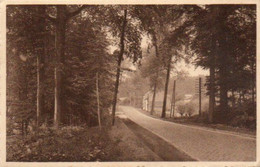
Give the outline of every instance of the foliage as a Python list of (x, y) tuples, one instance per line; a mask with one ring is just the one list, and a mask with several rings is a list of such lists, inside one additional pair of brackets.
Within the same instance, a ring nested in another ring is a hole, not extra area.
[(189, 117), (192, 116), (195, 111), (194, 108), (194, 106), (190, 103), (186, 105), (186, 113)]
[(67, 47), (66, 54), (68, 57), (65, 63), (66, 64), (65, 68), (66, 78), (65, 82), (66, 88), (66, 101), (68, 106), (68, 110), (66, 114), (69, 119), (73, 115), (82, 120), (86, 121), (90, 126), (91, 124), (88, 117), (92, 117), (96, 118), (96, 112), (97, 108), (96, 103), (96, 96), (95, 87), (96, 77), (97, 71), (99, 74), (99, 83), (101, 98), (101, 110), (105, 111), (109, 108), (112, 101), (111, 95), (112, 97), (113, 87), (111, 87), (112, 82), (113, 84), (114, 71), (113, 67), (115, 63), (115, 58), (113, 62), (113, 56), (108, 53), (108, 42), (106, 38), (105, 34), (98, 29), (87, 19), (83, 19), (79, 17), (77, 20), (77, 24), (73, 24), (68, 28), (69, 32), (67, 36), (67, 41), (66, 43)]
[[(235, 94), (237, 93), (241, 96), (251, 96), (251, 100), (255, 102), (255, 60), (256, 56), (255, 51), (256, 45), (255, 41), (256, 37), (256, 19), (255, 6), (251, 5), (205, 5), (191, 14), (191, 20), (194, 24), (189, 27), (191, 39), (190, 46), (192, 52), (196, 55), (195, 64), (207, 68), (215, 68), (215, 74), (210, 75), (216, 75), (215, 85), (216, 93), (216, 97), (221, 99), (217, 102), (218, 107), (216, 113), (220, 117), (214, 121), (219, 121), (227, 116), (231, 106), (227, 104), (233, 99), (233, 103), (242, 103)], [(208, 17), (201, 17), (202, 14)], [(245, 102), (245, 97), (242, 102)]]
[(163, 88), (164, 78), (165, 72), (163, 69), (162, 64), (158, 58), (154, 53), (155, 52), (151, 52), (146, 54), (143, 60), (142, 66), (141, 64), (140, 69), (142, 77), (147, 78), (149, 78), (150, 87), (152, 90), (155, 84), (157, 85), (157, 89), (158, 91)]
[(180, 117), (184, 116), (185, 112), (186, 114), (186, 108), (185, 104), (182, 104), (177, 106), (177, 112), (182, 116)]
[(194, 114), (195, 110), (194, 105), (193, 103), (181, 104), (179, 103), (177, 106), (177, 111), (181, 116), (182, 118), (185, 114), (186, 115), (190, 117)]
[(7, 161), (40, 162), (55, 161), (53, 162), (62, 161), (97, 161), (102, 159), (106, 159), (109, 153), (104, 150), (108, 147), (114, 144), (109, 138), (106, 130), (99, 131), (95, 128), (96, 129), (86, 129), (85, 127), (75, 126), (70, 127), (64, 127), (58, 130), (54, 130), (53, 128), (43, 128), (39, 129), (38, 133), (33, 134), (29, 135), (24, 138), (20, 138), (19, 136), (13, 136), (8, 138), (7, 145)]
[[(36, 117), (36, 90), (37, 86), (36, 73), (36, 55), (39, 54), (39, 41), (43, 40), (38, 30), (38, 21), (37, 17), (31, 17), (37, 13), (38, 6), (8, 6), (7, 10), (7, 53), (7, 104), (8, 111), (7, 113), (8, 121), (12, 122), (12, 124), (19, 124), (20, 126), (15, 126), (15, 129), (20, 129), (22, 133), (26, 132), (28, 125), (34, 121)], [(50, 37), (48, 30), (46, 36)]]

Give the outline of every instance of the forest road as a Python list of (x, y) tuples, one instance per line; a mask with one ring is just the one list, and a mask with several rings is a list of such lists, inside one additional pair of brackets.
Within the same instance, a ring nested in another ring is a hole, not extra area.
[(212, 130), (189, 125), (184, 125), (176, 123), (165, 121), (158, 119), (150, 117), (140, 112), (136, 108), (127, 106), (119, 106), (119, 112), (132, 121), (161, 138), (172, 145), (179, 150), (185, 153), (195, 160), (202, 161), (256, 161), (256, 138), (251, 136), (246, 136), (238, 134), (230, 133), (226, 131), (218, 130)]

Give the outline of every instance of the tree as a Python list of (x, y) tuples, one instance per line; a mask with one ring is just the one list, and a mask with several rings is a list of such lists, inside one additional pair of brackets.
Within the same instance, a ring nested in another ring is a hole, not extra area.
[[(66, 75), (64, 75), (64, 84), (65, 94), (64, 99), (67, 106), (67, 110), (64, 114), (64, 123), (69, 125), (74, 124), (86, 123), (89, 126), (93, 126), (98, 124), (97, 106), (98, 106), (97, 102), (96, 85), (97, 81), (96, 79), (97, 71), (99, 76), (98, 82), (100, 114), (101, 120), (102, 122), (102, 115), (106, 114), (106, 112), (111, 105), (113, 98), (113, 93), (114, 89), (113, 85), (115, 76), (114, 69), (116, 62), (116, 57), (108, 53), (109, 42), (105, 32), (99, 28), (103, 26), (100, 22), (96, 22), (92, 17), (87, 17), (76, 16), (68, 26), (67, 32), (66, 43), (67, 44), (65, 66), (64, 70)], [(90, 11), (85, 10), (89, 15)]]
[(150, 60), (153, 61), (149, 70), (153, 69), (151, 73), (150, 79), (152, 84), (153, 94), (152, 100), (151, 115), (153, 114), (154, 110), (156, 94), (157, 90), (160, 89), (161, 78), (160, 77), (162, 72), (161, 68), (162, 66), (162, 62), (160, 58), (159, 47), (164, 37), (165, 27), (165, 21), (168, 19), (161, 13), (166, 13), (169, 7), (167, 6), (151, 6), (150, 5), (143, 7), (144, 6), (139, 6), (135, 7), (135, 13), (141, 22), (141, 27), (147, 34), (151, 39), (152, 47), (153, 45), (155, 52), (155, 56)]
[[(57, 61), (54, 59), (55, 55), (55, 32), (57, 18), (51, 17), (56, 14), (55, 10), (57, 6), (24, 6), (8, 6), (7, 24), (8, 30), (7, 38), (8, 44), (8, 92), (9, 106), (8, 108), (10, 120), (20, 124), (24, 133), (27, 126), (37, 120), (37, 112), (41, 114), (38, 115), (38, 120), (44, 120), (49, 124), (53, 123), (54, 97), (55, 92), (53, 91), (54, 79), (54, 70), (57, 66)], [(66, 36), (65, 40), (66, 46), (64, 52), (62, 67), (60, 73), (62, 74), (63, 106), (67, 111), (63, 110), (61, 120), (63, 124), (68, 125), (81, 123), (85, 123), (89, 126), (96, 125), (97, 117), (96, 106), (97, 108), (96, 89), (96, 73), (99, 72), (99, 83), (100, 105), (100, 116), (111, 106), (113, 87), (112, 85), (114, 76), (113, 69), (115, 62), (114, 57), (108, 53), (108, 42), (106, 32), (102, 28), (101, 22), (95, 23), (93, 17), (88, 17), (78, 16), (66, 21)], [(68, 12), (71, 10), (76, 11), (83, 10), (83, 7), (73, 6), (66, 6), (67, 16), (69, 18), (78, 12)], [(40, 112), (37, 111), (37, 98), (40, 105), (44, 107)], [(40, 99), (37, 95), (37, 87), (40, 96), (43, 91), (45, 98)], [(40, 80), (37, 84), (37, 75)], [(93, 11), (87, 10), (89, 14)], [(16, 102), (15, 97), (19, 97)], [(19, 104), (17, 107), (14, 103)], [(37, 65), (37, 57), (39, 61)]]
[(166, 114), (166, 106), (168, 90), (168, 86), (170, 75), (170, 73), (172, 69), (172, 64), (176, 64), (179, 60), (183, 59), (187, 61), (189, 57), (185, 57), (182, 52), (186, 51), (185, 50), (185, 44), (189, 39), (186, 34), (186, 29), (187, 25), (186, 24), (181, 22), (181, 21), (186, 19), (183, 10), (179, 10), (179, 8), (175, 9), (171, 9), (171, 13), (176, 13), (177, 17), (176, 16), (172, 18), (172, 20), (171, 24), (175, 25), (174, 29), (172, 30), (169, 29), (169, 33), (165, 33), (165, 38), (163, 41), (161, 48), (162, 56), (161, 58), (163, 59), (164, 65), (167, 71), (166, 78), (164, 96), (162, 111), (161, 117), (164, 118)]
[[(157, 62), (162, 62), (162, 67), (164, 66), (167, 72), (166, 73), (165, 92), (162, 113), (162, 117), (165, 117), (166, 105), (166, 101), (168, 86), (169, 76), (170, 78), (171, 65), (172, 55), (168, 54), (169, 50), (172, 53), (171, 49), (173, 48), (166, 44), (167, 43), (165, 39), (166, 39), (169, 34), (170, 30), (171, 29), (175, 29), (173, 28), (178, 27), (178, 22), (183, 14), (183, 12), (182, 7), (161, 5), (162, 6), (151, 6), (150, 5), (143, 7), (144, 6), (138, 7), (136, 7), (136, 13), (141, 21), (143, 30), (147, 32), (147, 33), (151, 38), (152, 44), (155, 49), (155, 57), (159, 58), (158, 59)], [(155, 79), (153, 91), (153, 97), (151, 113), (153, 113), (154, 108), (154, 104), (157, 86), (157, 84), (156, 80), (159, 78), (159, 68), (155, 74), (154, 80)], [(164, 44), (164, 49), (159, 49), (163, 46)], [(163, 52), (162, 54), (162, 50), (164, 50)], [(164, 13), (164, 15), (161, 14)]]
[(60, 107), (64, 106), (64, 100), (62, 99), (64, 92), (63, 94), (62, 77), (62, 67), (64, 63), (65, 43), (66, 25), (68, 20), (81, 12), (86, 6), (82, 6), (80, 7), (76, 10), (70, 13), (65, 5), (57, 5), (56, 7), (57, 11), (57, 15), (55, 19), (49, 16), (47, 17), (55, 23), (55, 46), (56, 56), (55, 77), (55, 100), (54, 121), (54, 125), (57, 129), (59, 126), (60, 118), (61, 116), (61, 112), (64, 110)]
[(152, 89), (153, 90), (152, 103), (150, 112), (151, 114), (152, 115), (154, 111), (154, 107), (155, 103), (156, 92), (162, 88), (163, 86), (163, 77), (165, 74), (165, 72), (162, 67), (162, 63), (154, 53), (153, 50), (152, 50), (144, 56), (144, 58), (142, 62), (142, 65), (140, 69), (141, 71), (142, 77), (147, 78), (149, 78), (150, 85), (150, 89)]
[(127, 21), (127, 9), (124, 9), (124, 16), (123, 20), (121, 33), (120, 40), (120, 53), (118, 54), (117, 65), (116, 81), (115, 85), (114, 96), (112, 112), (112, 125), (114, 125), (115, 119), (116, 106), (117, 102), (117, 98), (119, 83), (120, 71), (121, 63), (123, 58), (125, 43), (124, 44), (125, 38), (125, 32)]
[[(45, 41), (47, 36), (49, 35), (49, 32), (45, 29), (47, 25), (45, 19), (37, 16), (45, 13), (44, 8), (37, 6), (8, 6), (7, 11), (7, 26), (9, 30), (7, 34), (8, 46), (8, 50), (12, 51), (8, 53), (7, 60), (11, 62), (13, 61), (17, 63), (17, 68), (13, 68), (11, 64), (8, 63), (8, 68), (13, 69), (12, 73), (7, 74), (11, 77), (8, 79), (8, 87), (11, 89), (17, 87), (18, 91), (16, 95), (21, 94), (21, 96), (17, 99), (13, 97), (15, 94), (11, 93), (8, 96), (11, 108), (16, 105), (13, 111), (9, 111), (15, 118), (16, 116), (18, 122), (22, 121), (22, 132), (26, 132), (30, 121), (35, 120), (36, 117), (38, 127), (40, 122), (40, 117), (44, 110), (45, 104), (43, 88), (45, 76), (44, 68), (45, 55), (47, 50), (46, 49)], [(12, 77), (17, 73), (19, 76), (17, 81)], [(12, 104), (18, 102), (19, 100), (20, 105)], [(18, 84), (9, 84), (13, 82), (13, 80)], [(38, 81), (36, 77), (37, 72), (38, 78)], [(36, 88), (37, 90), (37, 98), (36, 95)], [(14, 57), (11, 56), (13, 53)]]
[[(192, 43), (192, 47), (198, 57), (196, 61), (197, 65), (210, 69), (209, 90), (210, 97), (209, 114), (209, 121), (225, 121), (230, 110), (228, 103), (229, 99), (228, 95), (229, 91), (233, 91), (233, 97), (237, 86), (241, 84), (240, 79), (242, 84), (246, 84), (248, 79), (242, 82), (243, 74), (241, 67), (251, 63), (244, 61), (246, 59), (243, 55), (245, 55), (246, 48), (243, 46), (247, 46), (251, 44), (252, 48), (250, 47), (252, 51), (250, 55), (254, 55), (254, 43), (250, 43), (254, 40), (255, 25), (254, 27), (254, 6), (226, 5), (222, 6), (218, 5), (208, 5), (202, 7), (194, 18), (195, 27), (194, 28), (196, 34)], [(214, 112), (215, 100), (215, 93), (219, 99), (219, 104), (217, 107), (217, 113)], [(247, 38), (243, 37), (243, 30), (250, 29), (251, 35), (247, 34)], [(203, 13), (209, 17), (200, 17)], [(245, 59), (242, 62), (242, 57), (244, 57)], [(248, 42), (244, 41), (247, 39)], [(246, 57), (251, 57), (247, 55)]]
[(105, 22), (110, 26), (109, 30), (114, 37), (120, 40), (118, 45), (120, 49), (115, 51), (114, 54), (117, 54), (117, 61), (116, 78), (114, 90), (114, 97), (112, 108), (112, 125), (114, 125), (115, 121), (115, 115), (117, 102), (117, 98), (120, 76), (121, 62), (123, 61), (124, 57), (124, 55), (129, 58), (133, 60), (133, 63), (137, 62), (142, 56), (141, 47), (140, 49), (141, 39), (141, 34), (138, 28), (139, 26), (135, 21), (137, 20), (131, 15), (132, 11), (132, 8), (128, 6), (119, 6), (113, 5), (115, 6), (108, 6), (104, 8), (105, 13), (107, 14), (107, 18)]
[(189, 117), (191, 117), (194, 112), (194, 105), (192, 103), (188, 103), (186, 106), (186, 112)]
[(182, 118), (184, 114), (185, 114), (186, 110), (186, 108), (184, 104), (180, 105), (178, 105), (177, 110), (178, 112), (181, 116)]
[[(41, 125), (40, 124), (41, 119), (41, 115), (45, 110), (45, 104), (44, 106), (45, 96), (44, 92), (45, 88), (44, 86), (45, 76), (45, 61), (47, 45), (46, 44), (46, 29), (47, 25), (46, 20), (44, 17), (38, 17), (38, 22), (35, 23), (39, 26), (37, 34), (39, 36), (37, 37), (39, 40), (38, 45), (36, 49), (38, 49), (37, 62), (37, 126)], [(46, 6), (38, 6), (38, 15), (43, 16), (47, 15), (46, 14)]]
[(96, 89), (97, 103), (97, 110), (98, 120), (100, 131), (101, 129), (101, 121), (100, 106), (99, 91), (99, 75), (97, 74), (99, 74), (97, 71), (96, 80)]

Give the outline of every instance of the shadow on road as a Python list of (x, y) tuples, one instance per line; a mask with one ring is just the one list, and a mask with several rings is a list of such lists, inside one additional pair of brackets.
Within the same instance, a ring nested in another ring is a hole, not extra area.
[(141, 140), (154, 152), (165, 161), (197, 161), (188, 155), (182, 152), (176, 148), (172, 145), (167, 142), (156, 135), (145, 129), (140, 126), (132, 121), (128, 119), (123, 119), (123, 121), (127, 126), (128, 128), (132, 130), (137, 137)]

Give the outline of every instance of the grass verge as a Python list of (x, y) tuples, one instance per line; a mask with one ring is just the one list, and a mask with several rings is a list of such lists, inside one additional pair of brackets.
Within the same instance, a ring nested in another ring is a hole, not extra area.
[(117, 119), (114, 127), (107, 125), (100, 131), (98, 127), (94, 127), (90, 128), (77, 126), (71, 126), (63, 127), (57, 130), (50, 128), (42, 128), (38, 130), (38, 133), (32, 133), (23, 137), (21, 135), (7, 136), (7, 141), (6, 145), (7, 149), (7, 161), (12, 162), (78, 162), (101, 161), (145, 161), (162, 160), (138, 139), (133, 132), (125, 126), (120, 119)]

